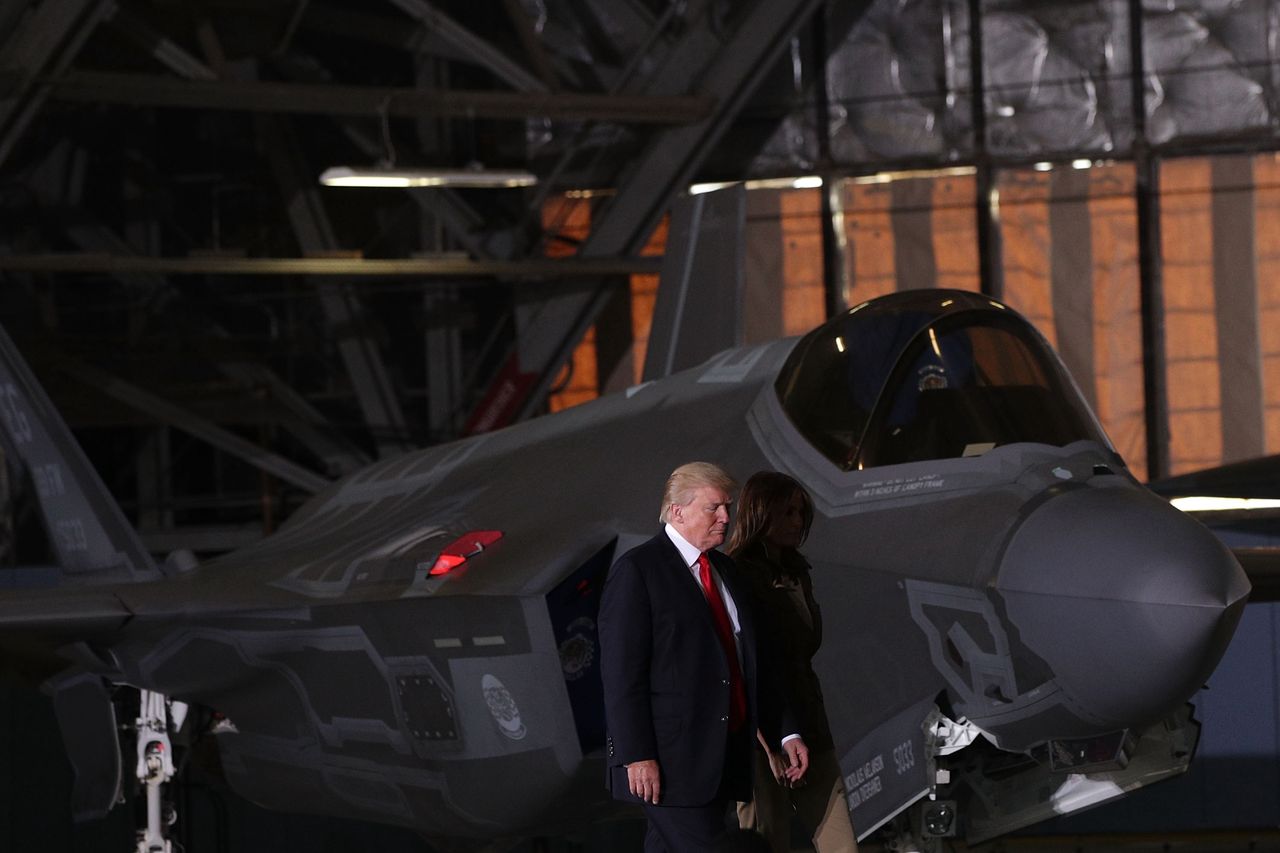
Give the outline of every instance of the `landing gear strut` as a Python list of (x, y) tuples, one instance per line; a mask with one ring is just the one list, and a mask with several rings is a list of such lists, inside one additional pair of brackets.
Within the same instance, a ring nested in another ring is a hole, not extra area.
[(171, 811), (166, 818), (162, 797), (162, 786), (169, 782), (175, 773), (170, 732), (178, 732), (189, 708), (185, 703), (168, 700), (163, 694), (141, 689), (140, 711), (136, 721), (137, 741), (137, 757), (136, 774), (146, 791), (147, 814), (146, 827), (138, 831), (137, 853), (172, 853), (172, 843), (166, 836), (167, 827), (177, 818)]

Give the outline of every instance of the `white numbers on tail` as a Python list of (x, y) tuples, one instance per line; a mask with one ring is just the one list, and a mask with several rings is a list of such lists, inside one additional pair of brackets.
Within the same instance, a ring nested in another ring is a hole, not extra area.
[(85, 530), (81, 519), (58, 520), (54, 523), (57, 540), (62, 549), (71, 552), (84, 552), (88, 550), (88, 545)]
[(62, 472), (62, 467), (58, 462), (39, 465), (34, 465), (31, 469), (32, 476), (37, 492), (41, 498), (48, 498), (61, 496), (66, 493)]
[(14, 385), (9, 383), (0, 386), (0, 415), (14, 441), (19, 444), (30, 442), (33, 438), (31, 425), (26, 413), (21, 406), (22, 397)]
[(913, 745), (911, 741), (906, 741), (894, 747), (893, 752), (893, 757), (896, 767), (897, 772), (900, 776), (910, 770), (915, 764), (915, 759), (913, 751)]

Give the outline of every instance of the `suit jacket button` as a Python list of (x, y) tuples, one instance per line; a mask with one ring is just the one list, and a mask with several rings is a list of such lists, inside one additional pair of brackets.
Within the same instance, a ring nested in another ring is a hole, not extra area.
[(728, 716), (722, 716), (721, 721), (723, 722), (727, 722), (729, 718)]

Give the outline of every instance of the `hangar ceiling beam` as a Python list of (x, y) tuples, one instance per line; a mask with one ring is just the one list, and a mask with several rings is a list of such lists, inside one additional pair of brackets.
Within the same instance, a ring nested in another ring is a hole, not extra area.
[(651, 257), (478, 260), (457, 256), (380, 259), (334, 257), (278, 258), (204, 256), (178, 257), (147, 257), (134, 254), (116, 237), (108, 240), (95, 230), (91, 233), (73, 225), (71, 229), (75, 240), (88, 250), (82, 253), (0, 254), (0, 271), (63, 273), (96, 273), (140, 277), (129, 280), (160, 287), (164, 282), (156, 276), (164, 274), (201, 275), (291, 275), (357, 277), (438, 277), (450, 279), (439, 284), (457, 285), (456, 278), (559, 279), (658, 273), (661, 258)]
[(185, 409), (91, 365), (67, 361), (62, 366), (65, 371), (80, 381), (122, 402), (174, 427), (197, 437), (309, 493), (318, 492), (329, 484), (329, 480), (302, 466), (268, 451), (213, 423)]
[[(455, 241), (475, 258), (486, 258), (494, 255), (486, 238), (486, 219), (460, 198), (455, 191), (442, 187), (431, 189), (414, 189), (406, 191), (425, 212), (437, 218)], [(369, 134), (361, 124), (349, 119), (334, 117), (334, 121), (352, 144), (372, 163), (387, 157), (386, 144)], [(304, 65), (300, 63), (289, 63), (284, 66), (284, 72), (295, 77), (294, 82), (304, 82), (315, 86), (328, 85), (333, 81), (330, 73), (313, 58)], [(305, 76), (305, 80), (296, 79)]]
[(339, 437), (326, 418), (299, 393), (285, 382), (275, 371), (264, 365), (249, 361), (224, 360), (219, 361), (218, 367), (223, 374), (247, 387), (265, 389), (271, 398), (282, 406), (289, 417), (282, 420), (281, 425), (321, 460), (328, 475), (345, 475), (365, 466), (370, 461), (367, 456), (344, 439)]
[(459, 47), (477, 63), (521, 93), (547, 93), (550, 87), (501, 51), (424, 0), (390, 0), (393, 4), (447, 41)]
[(157, 61), (184, 79), (210, 81), (216, 80), (218, 76), (213, 69), (138, 16), (121, 8), (110, 20), (111, 25), (124, 36), (138, 45)]
[[(617, 192), (594, 223), (580, 253), (587, 258), (637, 254), (674, 194), (685, 187), (750, 93), (798, 29), (822, 4), (817, 0), (759, 0), (749, 8), (737, 12), (737, 26), (725, 40), (717, 36), (710, 24), (711, 3), (702, 7), (703, 19), (689, 30), (647, 89), (651, 92), (685, 90), (701, 92), (715, 100), (715, 110), (698, 122), (658, 132), (622, 175)], [(553, 379), (609, 301), (612, 289), (601, 285), (592, 289), (578, 289), (526, 309), (519, 335), (518, 365), (521, 372), (537, 372), (538, 378), (519, 408), (522, 419), (541, 409)], [(702, 67), (702, 74), (690, 74), (688, 69)]]
[[(349, 473), (369, 461), (357, 449), (335, 437), (321, 414), (267, 366), (243, 361), (221, 361), (217, 366), (223, 374), (250, 387), (265, 388), (290, 416), (281, 423), (285, 428), (326, 464), (326, 469), (332, 473)], [(112, 271), (113, 277), (128, 287), (150, 292), (169, 286), (167, 281), (153, 269), (130, 269), (127, 260), (149, 260), (132, 254), (133, 250), (113, 232), (99, 223), (78, 221), (68, 227), (68, 234), (81, 248), (111, 252), (117, 259), (127, 262)], [(0, 257), (0, 266), (3, 261), (17, 256)]]
[[(266, 388), (289, 416), (281, 424), (322, 461), (329, 473), (349, 473), (368, 461), (359, 450), (335, 436), (322, 415), (266, 365), (244, 362), (222, 361), (217, 366), (223, 374), (246, 385)], [(177, 271), (146, 263), (154, 259), (139, 256), (132, 246), (99, 222), (85, 220), (81, 214), (66, 227), (72, 241), (87, 253), (100, 252), (96, 257), (110, 257), (118, 262), (110, 269), (99, 267), (95, 271), (109, 272), (125, 286), (152, 293), (170, 286), (165, 274)], [(136, 16), (118, 11), (111, 21), (114, 26), (126, 32), (154, 57), (176, 73), (191, 79), (214, 79), (214, 73), (207, 66)], [(86, 253), (81, 259), (94, 256)]]
[(65, 101), (179, 108), (345, 116), (419, 118), (424, 115), (516, 120), (528, 117), (543, 117), (558, 120), (592, 120), (634, 124), (670, 125), (702, 121), (713, 111), (712, 99), (702, 95), (648, 96), (617, 96), (593, 93), (529, 93), (471, 90), (431, 90), (407, 87), (384, 87), (231, 80), (186, 80), (128, 72), (72, 71), (48, 86), (53, 98)]
[(0, 163), (4, 162), (49, 93), (52, 81), (67, 68), (98, 24), (115, 9), (115, 4), (109, 0), (43, 0), (26, 14), (0, 46)]
[(520, 0), (504, 0), (505, 11), (515, 30), (527, 55), (546, 91), (553, 92), (560, 88), (549, 56)]
[[(320, 303), (339, 350), (364, 417), (380, 456), (394, 455), (409, 449), (408, 428), (400, 404), (385, 367), (375, 338), (371, 333), (371, 321), (351, 284), (326, 282), (318, 285)], [(302, 252), (319, 253), (337, 248), (332, 227), (312, 177), (305, 173), (305, 158), (284, 119), (261, 117), (258, 126), (286, 201), (289, 218)]]

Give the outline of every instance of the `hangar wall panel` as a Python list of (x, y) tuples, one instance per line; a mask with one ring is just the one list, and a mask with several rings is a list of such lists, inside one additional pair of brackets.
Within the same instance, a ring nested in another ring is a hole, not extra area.
[(842, 253), (840, 291), (844, 304), (851, 306), (894, 291), (934, 287), (948, 287), (973, 291), (979, 290), (977, 243), (974, 204), (974, 181), (971, 175), (939, 175), (924, 173), (918, 176), (877, 176), (842, 181), (836, 189), (837, 235)]
[(1120, 453), (1138, 478), (1146, 477), (1145, 406), (1143, 396), (1141, 321), (1133, 167), (1128, 164), (1099, 164), (1083, 170), (1060, 166), (1043, 172), (1032, 169), (1000, 171), (997, 182), (1005, 300), (1031, 320), (1057, 350)]
[(1160, 182), (1166, 367), (1169, 390), (1171, 473), (1176, 474), (1280, 452), (1280, 168), (1273, 153), (1170, 160), (1161, 164)]
[(974, 211), (975, 205), (976, 181), (972, 175), (945, 175), (933, 179), (932, 208), (933, 245), (936, 257), (935, 263), (937, 287), (973, 291), (980, 290), (977, 224)]

